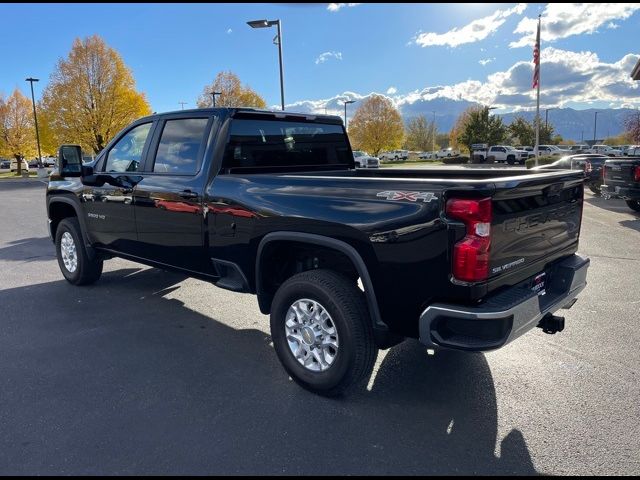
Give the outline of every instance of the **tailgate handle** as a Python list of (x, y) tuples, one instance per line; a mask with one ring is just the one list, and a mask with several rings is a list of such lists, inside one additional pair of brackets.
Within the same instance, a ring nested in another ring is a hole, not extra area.
[(545, 189), (545, 196), (550, 197), (552, 197), (559, 196), (563, 189), (564, 184), (562, 183), (558, 183), (550, 185)]

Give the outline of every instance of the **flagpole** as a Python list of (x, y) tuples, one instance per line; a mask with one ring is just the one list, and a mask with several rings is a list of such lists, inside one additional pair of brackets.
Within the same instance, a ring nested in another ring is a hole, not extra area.
[(538, 71), (537, 84), (537, 92), (536, 115), (536, 134), (535, 157), (535, 166), (537, 167), (539, 163), (539, 159), (540, 121), (540, 62), (541, 64), (540, 57), (541, 52), (540, 41), (540, 33), (541, 15), (539, 15), (538, 34), (538, 63), (537, 67)]

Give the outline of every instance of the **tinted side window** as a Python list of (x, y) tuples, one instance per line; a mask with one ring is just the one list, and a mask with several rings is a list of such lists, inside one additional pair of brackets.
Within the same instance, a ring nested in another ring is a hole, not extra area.
[(209, 120), (208, 118), (193, 118), (189, 119), (166, 120), (156, 153), (153, 171), (157, 173), (168, 173), (182, 175), (194, 175), (198, 170), (205, 131)]
[(126, 133), (110, 150), (108, 154), (104, 170), (106, 172), (133, 172), (137, 171), (141, 161), (144, 148), (152, 123), (147, 123), (138, 126)]
[[(246, 168), (344, 165), (348, 165), (354, 161), (350, 154), (346, 136), (341, 125), (275, 120), (236, 119), (232, 122), (224, 159), (224, 167), (229, 169)], [(390, 153), (394, 156), (398, 151)]]

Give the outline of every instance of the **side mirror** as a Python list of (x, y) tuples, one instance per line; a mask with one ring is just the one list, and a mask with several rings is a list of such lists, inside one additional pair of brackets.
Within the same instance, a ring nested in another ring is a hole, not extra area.
[(82, 174), (82, 151), (80, 145), (61, 145), (58, 151), (58, 170), (62, 177), (80, 177)]

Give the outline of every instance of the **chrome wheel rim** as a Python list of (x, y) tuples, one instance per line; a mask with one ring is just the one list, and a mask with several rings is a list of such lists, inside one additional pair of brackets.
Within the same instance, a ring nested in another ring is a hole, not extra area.
[(66, 269), (71, 273), (75, 272), (77, 268), (77, 253), (75, 243), (72, 236), (69, 232), (64, 232), (61, 239), (61, 254), (63, 263)]
[(298, 299), (290, 306), (286, 315), (285, 328), (286, 339), (291, 352), (298, 362), (307, 369), (314, 372), (324, 372), (332, 366), (338, 354), (339, 344), (338, 333), (335, 324), (326, 309), (316, 301), (308, 299)]

